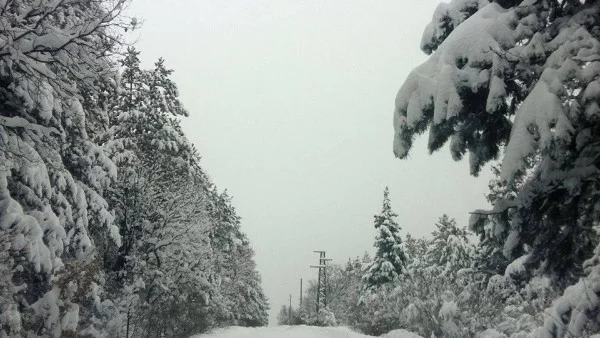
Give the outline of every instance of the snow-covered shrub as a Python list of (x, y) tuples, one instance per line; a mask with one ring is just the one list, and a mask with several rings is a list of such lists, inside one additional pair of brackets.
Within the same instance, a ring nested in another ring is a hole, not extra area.
[(337, 326), (338, 324), (334, 313), (327, 308), (323, 308), (325, 309), (320, 309), (316, 320), (314, 324), (315, 324), (319, 326)]

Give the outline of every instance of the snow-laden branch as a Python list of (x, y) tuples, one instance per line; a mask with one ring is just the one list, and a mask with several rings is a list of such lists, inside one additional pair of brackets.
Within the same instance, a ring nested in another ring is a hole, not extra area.
[(45, 135), (60, 134), (56, 128), (51, 127), (47, 127), (37, 124), (31, 123), (23, 118), (19, 117), (10, 117), (0, 116), (0, 125), (5, 127), (12, 128), (21, 128), (34, 131), (39, 132)]

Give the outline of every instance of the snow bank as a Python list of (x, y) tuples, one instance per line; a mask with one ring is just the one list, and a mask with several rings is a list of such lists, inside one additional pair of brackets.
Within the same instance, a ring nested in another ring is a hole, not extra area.
[(397, 329), (399, 330), (394, 330), (387, 333), (381, 336), (383, 338), (423, 338), (423, 337), (414, 333), (407, 331), (403, 329)]

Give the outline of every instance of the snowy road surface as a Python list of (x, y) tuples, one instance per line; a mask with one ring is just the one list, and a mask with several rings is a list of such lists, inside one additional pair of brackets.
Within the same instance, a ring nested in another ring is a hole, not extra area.
[[(302, 326), (275, 326), (273, 327), (247, 328), (245, 327), (233, 327), (214, 331), (213, 333), (195, 336), (191, 338), (206, 338), (210, 337), (215, 338), (358, 338), (373, 337), (357, 333), (345, 327), (324, 327)], [(389, 338), (422, 338), (421, 336), (402, 330), (396, 330), (380, 337)]]

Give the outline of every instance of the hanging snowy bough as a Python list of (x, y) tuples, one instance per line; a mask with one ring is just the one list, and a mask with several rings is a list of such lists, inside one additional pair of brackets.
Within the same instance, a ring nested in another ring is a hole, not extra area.
[[(498, 155), (498, 145), (488, 149), (479, 148), (479, 142), (496, 143), (505, 141), (510, 123), (504, 115), (506, 108), (503, 101), (506, 95), (504, 79), (504, 71), (509, 65), (509, 61), (501, 56), (515, 44), (518, 35), (510, 26), (515, 20), (514, 13), (494, 3), (486, 5), (455, 28), (439, 46), (426, 62), (411, 72), (396, 97), (396, 108), (394, 114), (394, 126), (395, 130), (394, 151), (397, 157), (404, 158), (408, 155), (415, 135), (423, 132), (430, 127), (429, 148), (431, 152), (439, 149), (448, 139), (452, 137), (451, 150), (454, 159), (461, 159), (467, 149), (471, 151), (472, 173), (477, 173), (483, 163)], [(428, 29), (425, 33), (424, 40), (431, 34)], [(490, 123), (496, 124), (492, 129)]]

